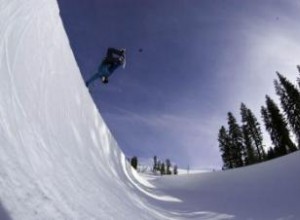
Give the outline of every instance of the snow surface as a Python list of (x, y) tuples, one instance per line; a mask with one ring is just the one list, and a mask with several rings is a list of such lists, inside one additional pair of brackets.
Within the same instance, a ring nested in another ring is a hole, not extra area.
[(242, 219), (265, 220), (272, 219), (283, 220), (300, 219), (300, 177), (300, 152), (276, 160), (249, 167), (224, 172), (220, 171), (208, 173), (163, 177), (138, 174), (131, 168), (99, 113), (82, 79), (71, 49), (59, 15), (59, 9), (56, 0), (0, 0), (0, 220), (6, 220), (91, 219), (196, 219)]

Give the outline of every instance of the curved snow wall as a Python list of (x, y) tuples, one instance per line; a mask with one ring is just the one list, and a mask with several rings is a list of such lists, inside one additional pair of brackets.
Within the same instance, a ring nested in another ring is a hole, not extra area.
[(110, 219), (121, 219), (125, 216), (129, 219), (153, 219), (139, 198), (134, 192), (134, 188), (130, 181), (124, 181), (132, 174), (131, 169), (97, 110), (83, 81), (72, 52), (59, 15), (59, 9), (55, 0), (0, 0), (0, 205), (7, 213), (6, 219)]

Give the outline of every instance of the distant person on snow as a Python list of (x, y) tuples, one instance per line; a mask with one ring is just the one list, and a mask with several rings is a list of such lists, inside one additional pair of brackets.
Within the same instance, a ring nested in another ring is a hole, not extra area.
[(86, 81), (86, 86), (88, 87), (90, 83), (99, 78), (104, 84), (108, 83), (108, 79), (111, 74), (120, 66), (123, 65), (124, 68), (125, 64), (125, 49), (122, 49), (108, 48), (106, 56), (103, 60), (98, 68), (98, 72), (93, 75), (90, 79)]

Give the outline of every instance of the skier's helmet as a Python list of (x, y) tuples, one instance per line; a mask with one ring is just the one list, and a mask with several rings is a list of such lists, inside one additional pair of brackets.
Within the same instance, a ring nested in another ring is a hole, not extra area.
[(108, 82), (108, 77), (103, 76), (101, 80), (102, 80), (102, 83), (107, 84)]

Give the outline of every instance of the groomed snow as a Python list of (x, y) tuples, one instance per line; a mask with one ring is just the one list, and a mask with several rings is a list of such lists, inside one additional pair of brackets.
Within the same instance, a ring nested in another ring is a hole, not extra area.
[(283, 220), (300, 219), (300, 179), (299, 152), (273, 161), (245, 168), (228, 171), (175, 176), (170, 177), (142, 176), (132, 170), (98, 111), (83, 81), (71, 49), (60, 18), (56, 0), (0, 0), (0, 220), (33, 220), (116, 219), (216, 219), (265, 220), (272, 219)]

